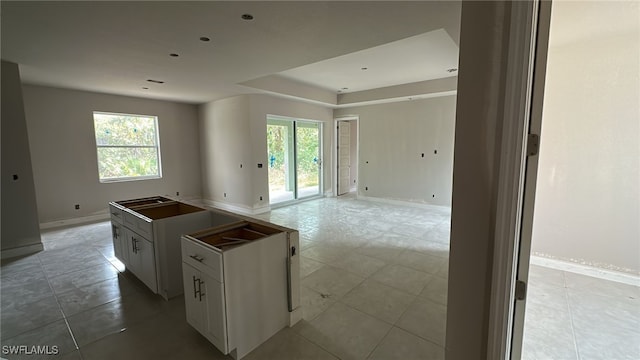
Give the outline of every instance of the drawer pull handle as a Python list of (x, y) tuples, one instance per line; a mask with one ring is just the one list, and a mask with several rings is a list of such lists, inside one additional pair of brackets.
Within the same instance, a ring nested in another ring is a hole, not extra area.
[(195, 260), (199, 262), (203, 262), (204, 258), (201, 257), (197, 255), (190, 255), (188, 256)]
[(196, 282), (200, 280), (197, 280), (194, 274), (193, 279), (193, 286), (194, 294), (194, 298), (198, 298), (197, 297)]
[(201, 302), (202, 301), (202, 297), (205, 295), (202, 291), (202, 287), (200, 286), (205, 282), (198, 279), (198, 287), (199, 299), (197, 299)]

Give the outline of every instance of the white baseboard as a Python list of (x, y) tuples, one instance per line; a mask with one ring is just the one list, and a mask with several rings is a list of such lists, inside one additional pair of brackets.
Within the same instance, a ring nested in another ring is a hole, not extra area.
[(54, 221), (50, 222), (40, 223), (40, 228), (41, 230), (80, 224), (95, 222), (99, 221), (110, 220), (110, 214), (106, 211), (103, 213), (82, 217)]
[(271, 209), (269, 205), (258, 208), (253, 208), (243, 205), (233, 204), (217, 201), (206, 199), (201, 199), (201, 202), (206, 205), (224, 210), (225, 210), (242, 214), (251, 215), (255, 215), (270, 211)]
[(326, 197), (334, 197), (334, 195), (333, 191), (326, 191), (323, 196)]
[(422, 208), (436, 208), (449, 211), (451, 210), (451, 206), (437, 205), (421, 202), (416, 202), (405, 200), (400, 200), (383, 198), (362, 196), (363, 195), (358, 195), (355, 197), (359, 200), (363, 200), (367, 201), (383, 203), (387, 204), (407, 206)]
[(565, 261), (539, 256), (532, 255), (530, 259), (530, 264), (541, 266), (558, 270), (570, 272), (602, 279), (636, 286), (640, 286), (640, 275), (635, 275), (591, 266), (572, 262)]
[(34, 244), (15, 248), (10, 249), (2, 250), (0, 256), (1, 259), (6, 259), (21, 256), (27, 255), (39, 252), (44, 250), (43, 244), (41, 243)]

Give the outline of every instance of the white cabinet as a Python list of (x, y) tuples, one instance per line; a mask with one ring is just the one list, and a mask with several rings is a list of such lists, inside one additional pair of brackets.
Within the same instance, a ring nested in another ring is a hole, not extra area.
[(292, 312), (299, 313), (298, 298), (292, 298), (291, 294), (299, 295), (299, 289), (291, 289), (292, 284), (297, 287), (299, 282), (289, 282), (290, 264), (298, 261), (298, 255), (291, 248), (297, 249), (298, 235), (297, 231), (251, 221), (243, 221), (204, 230), (182, 237), (183, 279), (187, 321), (226, 355), (230, 353), (236, 360), (243, 357), (283, 328), (294, 324)]
[(211, 342), (225, 353), (228, 353), (226, 338), (226, 312), (224, 298), (224, 287), (223, 283), (185, 263), (183, 266), (183, 279), (185, 295), (185, 304), (187, 321)]
[(109, 208), (111, 215), (114, 250), (115, 255), (128, 269), (154, 292), (159, 294), (166, 299), (177, 296), (183, 293), (181, 257), (180, 252), (180, 235), (212, 226), (216, 221), (229, 222), (234, 221), (231, 219), (214, 217), (212, 213), (202, 208), (194, 206), (162, 197), (152, 197), (148, 198), (111, 202)]

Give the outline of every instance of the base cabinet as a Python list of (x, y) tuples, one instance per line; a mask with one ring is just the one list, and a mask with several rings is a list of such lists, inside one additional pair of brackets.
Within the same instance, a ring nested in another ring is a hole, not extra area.
[[(111, 216), (114, 251), (116, 257), (153, 292), (159, 294), (167, 300), (171, 298), (182, 294), (183, 290), (180, 248), (180, 235), (211, 226), (214, 217), (212, 213), (198, 207), (161, 197), (148, 198), (111, 202), (109, 206)], [(231, 221), (224, 218), (219, 221)]]
[(218, 348), (223, 354), (230, 354), (236, 359), (242, 358), (281, 329), (290, 325), (288, 274), (289, 232), (259, 224), (243, 221), (182, 236), (182, 262), (184, 291), (187, 321)]

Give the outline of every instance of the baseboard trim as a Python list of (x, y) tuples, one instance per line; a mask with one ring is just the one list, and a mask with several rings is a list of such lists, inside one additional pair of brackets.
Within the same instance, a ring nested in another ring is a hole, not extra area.
[(42, 243), (38, 243), (34, 244), (15, 248), (3, 250), (1, 252), (0, 259), (6, 259), (21, 256), (32, 254), (45, 250)]
[(423, 208), (436, 208), (449, 211), (451, 210), (451, 206), (437, 205), (428, 203), (420, 202), (415, 202), (407, 200), (400, 200), (383, 198), (363, 196), (358, 194), (355, 199), (361, 200), (382, 203), (394, 205), (398, 205), (414, 207)]
[(635, 275), (591, 266), (577, 263), (554, 259), (540, 256), (532, 255), (530, 259), (530, 264), (541, 266), (558, 270), (570, 272), (602, 279), (626, 284), (636, 286), (640, 286), (640, 275)]
[(40, 223), (40, 229), (42, 230), (73, 225), (83, 224), (88, 223), (107, 220), (111, 218), (108, 212), (99, 214), (82, 217), (60, 220), (50, 222)]
[(228, 211), (248, 215), (255, 215), (270, 211), (271, 210), (270, 206), (265, 206), (258, 208), (251, 208), (243, 205), (233, 204), (217, 201), (206, 199), (201, 199), (201, 202), (206, 205)]

